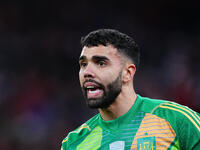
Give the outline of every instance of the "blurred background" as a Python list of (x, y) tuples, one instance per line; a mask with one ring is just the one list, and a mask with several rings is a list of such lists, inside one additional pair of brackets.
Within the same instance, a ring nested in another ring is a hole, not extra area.
[(97, 113), (97, 111), (89, 109), (85, 104), (79, 85), (78, 74), (79, 69), (78, 60), (81, 51), (80, 42), (80, 37), (85, 35), (89, 32), (101, 28), (113, 28), (132, 36), (141, 47), (141, 63), (135, 77), (135, 86), (136, 90), (139, 95), (175, 101), (181, 104), (186, 105), (200, 113), (200, 70), (200, 15), (200, 6), (196, 3), (192, 1), (162, 0), (145, 1), (145, 0), (104, 1), (80, 0), (66, 1), (62, 0), (58, 1), (38, 0), (10, 0), (0, 2), (0, 150), (51, 150), (60, 149), (62, 140), (66, 137), (69, 131), (73, 130)]

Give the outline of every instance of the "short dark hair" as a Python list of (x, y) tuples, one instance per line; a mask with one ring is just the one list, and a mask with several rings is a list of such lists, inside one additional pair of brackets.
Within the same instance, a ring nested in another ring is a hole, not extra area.
[(138, 68), (140, 59), (140, 49), (136, 42), (133, 39), (133, 38), (125, 34), (113, 29), (99, 29), (89, 33), (89, 34), (84, 37), (81, 38), (81, 43), (82, 49), (85, 45), (87, 47), (91, 47), (101, 45), (106, 46), (110, 44), (111, 45), (117, 49), (118, 51), (126, 56), (131, 60), (133, 61), (133, 62), (137, 69)]

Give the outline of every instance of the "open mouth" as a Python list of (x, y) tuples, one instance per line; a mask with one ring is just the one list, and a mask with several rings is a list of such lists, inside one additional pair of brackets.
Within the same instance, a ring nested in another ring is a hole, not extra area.
[(93, 93), (98, 93), (100, 90), (100, 88), (92, 86), (88, 86), (87, 89), (88, 93), (95, 94)]
[(88, 82), (84, 84), (84, 86), (87, 92), (87, 98), (89, 99), (93, 98), (97, 98), (101, 96), (102, 96), (103, 92), (103, 89), (95, 83), (91, 82)]

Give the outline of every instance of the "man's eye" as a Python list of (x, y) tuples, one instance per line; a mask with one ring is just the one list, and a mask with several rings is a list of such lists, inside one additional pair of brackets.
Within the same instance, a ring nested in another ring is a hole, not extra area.
[(99, 61), (98, 64), (100, 66), (105, 66), (106, 65), (105, 61)]
[(80, 65), (80, 67), (86, 67), (87, 65), (87, 63), (85, 62), (81, 62)]

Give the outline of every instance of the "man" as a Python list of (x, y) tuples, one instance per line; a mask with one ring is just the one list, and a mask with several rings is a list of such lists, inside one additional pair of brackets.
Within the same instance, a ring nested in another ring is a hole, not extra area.
[(127, 150), (131, 149), (140, 150), (180, 150), (200, 150), (200, 115), (187, 107), (172, 102), (161, 100), (156, 100), (143, 97), (135, 93), (133, 78), (139, 63), (139, 57), (140, 55), (139, 48), (132, 38), (127, 35), (111, 29), (99, 29), (101, 30), (93, 31), (81, 39), (82, 48), (82, 52), (79, 59), (80, 67), (79, 77), (84, 97), (85, 97), (87, 105), (91, 108), (97, 108), (99, 113), (74, 131), (70, 132), (66, 138), (62, 141), (62, 150), (94, 150), (98, 149), (107, 150)]

